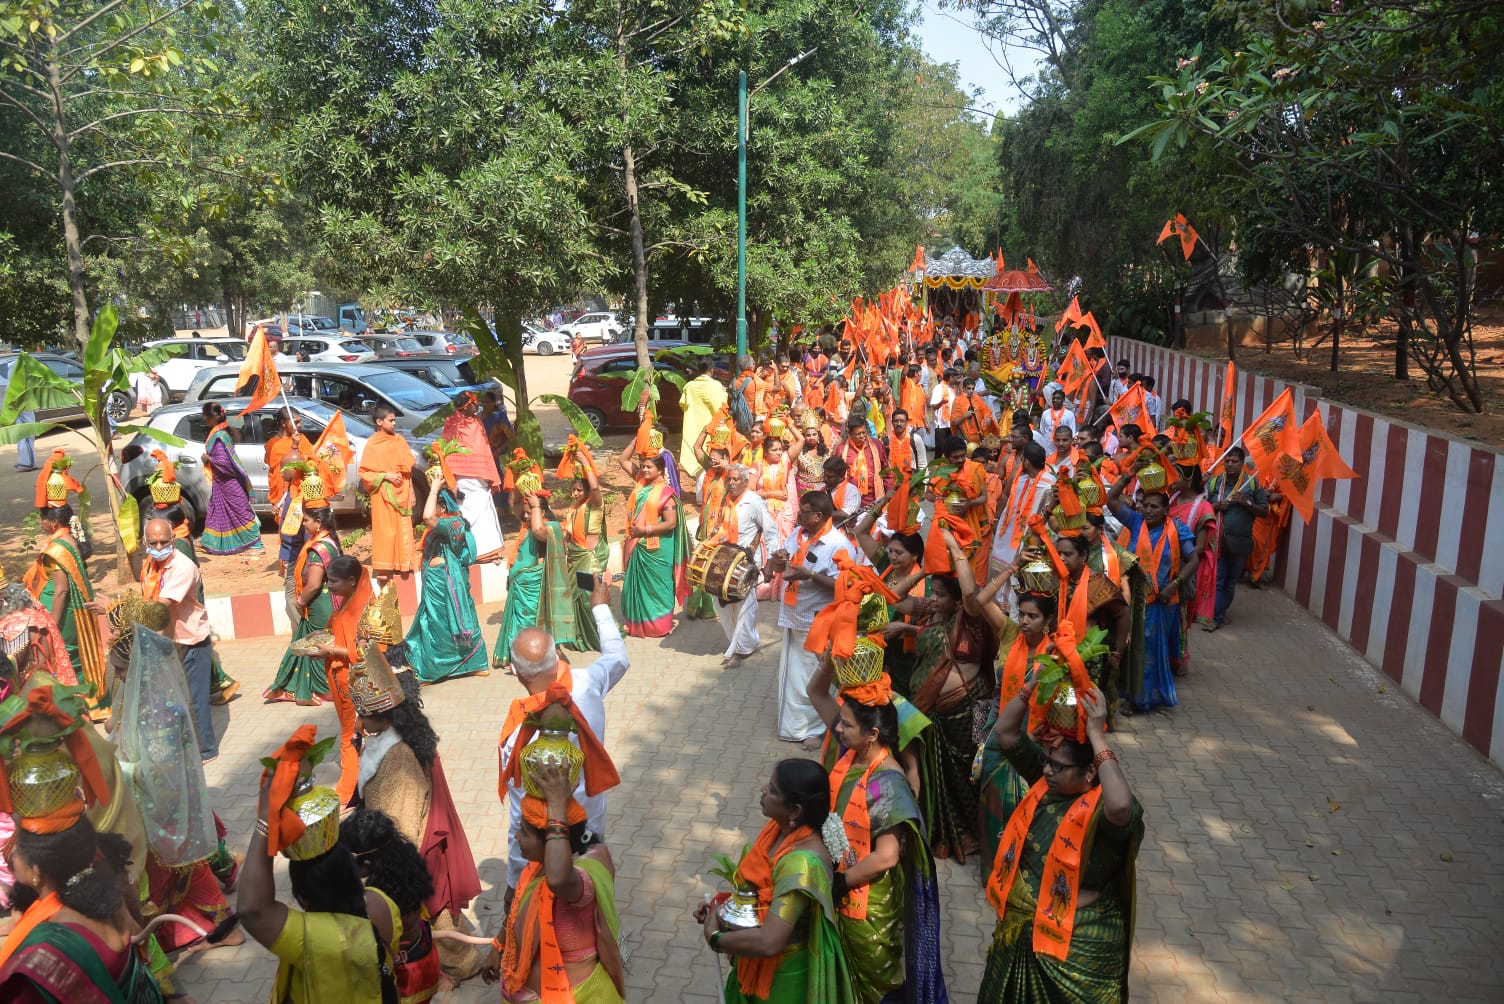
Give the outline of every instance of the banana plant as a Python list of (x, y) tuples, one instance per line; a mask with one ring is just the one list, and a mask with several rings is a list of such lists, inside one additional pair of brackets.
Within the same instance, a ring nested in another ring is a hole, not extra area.
[[(657, 365), (648, 367), (638, 367), (628, 372), (601, 374), (604, 379), (624, 380), (626, 384), (622, 394), (622, 410), (630, 414), (644, 405), (644, 392), (647, 392), (647, 407), (656, 417), (656, 405), (660, 397), (658, 384), (663, 381), (671, 382), (682, 392), (686, 382), (684, 375), (673, 368)], [(654, 361), (709, 355), (714, 351), (709, 345), (689, 345), (656, 351), (653, 356)]]
[[(15, 444), (28, 437), (42, 435), (67, 426), (57, 421), (16, 422), (22, 412), (61, 409), (82, 410), (88, 419), (88, 430), (81, 432), (99, 459), (78, 481), (86, 485), (89, 474), (101, 467), (106, 471), (107, 499), (117, 534), (117, 569), (122, 577), (132, 577), (125, 541), (133, 518), (134, 500), (122, 490), (112, 437), (140, 434), (167, 445), (183, 446), (184, 439), (146, 425), (121, 424), (112, 429), (105, 404), (112, 393), (129, 391), (131, 375), (149, 371), (183, 350), (180, 346), (150, 348), (135, 354), (113, 343), (119, 317), (113, 304), (107, 304), (96, 314), (83, 355), (84, 378), (81, 384), (60, 377), (29, 353), (22, 352), (14, 362), (0, 409), (0, 444)], [(80, 493), (80, 518), (87, 526), (90, 497), (86, 489)]]
[[(568, 421), (581, 441), (592, 447), (601, 447), (602, 441), (589, 419), (580, 408), (566, 397), (552, 393), (526, 397), (525, 381), (521, 379), (511, 354), (498, 344), (489, 326), (474, 307), (466, 309), (457, 330), (469, 335), (477, 348), (482, 369), (489, 374), (495, 374), (512, 393), (516, 408), (514, 441), (532, 457), (543, 457), (542, 429), (533, 410), (536, 403), (554, 405)], [(445, 405), (423, 420), (415, 429), (415, 435), (424, 436), (437, 432), (458, 407), (456, 401)]]

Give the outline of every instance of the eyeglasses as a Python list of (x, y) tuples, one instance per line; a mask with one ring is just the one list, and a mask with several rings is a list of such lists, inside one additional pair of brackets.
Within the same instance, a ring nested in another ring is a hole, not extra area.
[(1042, 764), (1042, 770), (1048, 773), (1062, 773), (1077, 769), (1078, 765), (1071, 763), (1062, 763), (1051, 758), (1045, 757)]

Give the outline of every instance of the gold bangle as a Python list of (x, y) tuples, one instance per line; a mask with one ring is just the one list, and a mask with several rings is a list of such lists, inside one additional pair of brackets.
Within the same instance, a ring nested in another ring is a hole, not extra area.
[(1093, 758), (1092, 767), (1099, 770), (1102, 764), (1107, 760), (1117, 761), (1117, 757), (1112, 749), (1103, 749)]

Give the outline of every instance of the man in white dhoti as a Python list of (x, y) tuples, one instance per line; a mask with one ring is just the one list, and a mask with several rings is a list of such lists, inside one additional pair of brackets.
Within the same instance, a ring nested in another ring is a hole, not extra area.
[(478, 416), (479, 401), (475, 394), (467, 391), (460, 398), (456, 409), (445, 422), (441, 436), (468, 448), (468, 452), (451, 453), (447, 458), (448, 468), (455, 474), (461, 514), (475, 541), (477, 564), (495, 561), (501, 557), (503, 538), (492, 493), (501, 486), (502, 480), (483, 424)]
[[(764, 541), (778, 542), (777, 529), (765, 501), (748, 487), (753, 475), (752, 470), (744, 465), (733, 465), (727, 476), (727, 490), (714, 526), (722, 539), (743, 549), (756, 564)], [(723, 656), (722, 666), (736, 668), (761, 645), (758, 629), (758, 601), (755, 588), (742, 600), (735, 603), (717, 603), (719, 621), (728, 639), (728, 646)]]
[(818, 750), (825, 727), (807, 696), (810, 679), (818, 667), (818, 655), (805, 650), (805, 641), (816, 614), (834, 599), (836, 567), (834, 555), (843, 550), (855, 561), (858, 552), (850, 540), (831, 525), (834, 506), (828, 493), (821, 491), (805, 492), (799, 499), (798, 528), (770, 558), (765, 574), (770, 578), (782, 572), (785, 583), (778, 619), (782, 637), (779, 667), (779, 704), (777, 733), (780, 740), (801, 742), (807, 751)]

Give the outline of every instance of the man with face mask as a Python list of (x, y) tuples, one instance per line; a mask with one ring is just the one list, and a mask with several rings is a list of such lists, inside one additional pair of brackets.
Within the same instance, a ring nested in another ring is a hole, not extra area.
[(142, 567), (141, 584), (144, 599), (166, 604), (171, 617), (165, 633), (177, 646), (187, 678), (191, 709), (201, 757), (207, 763), (218, 756), (218, 738), (215, 734), (210, 708), (212, 665), (212, 644), (206, 608), (199, 598), (200, 569), (174, 546), (174, 532), (170, 523), (161, 517), (147, 521), (143, 534), (146, 560)]

